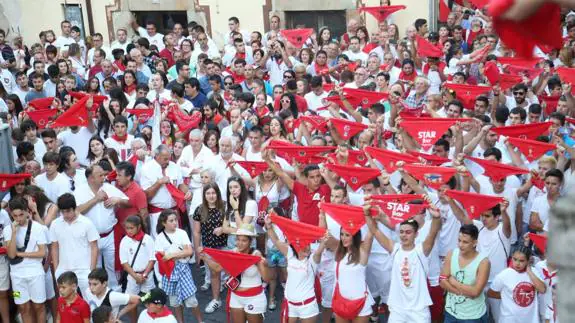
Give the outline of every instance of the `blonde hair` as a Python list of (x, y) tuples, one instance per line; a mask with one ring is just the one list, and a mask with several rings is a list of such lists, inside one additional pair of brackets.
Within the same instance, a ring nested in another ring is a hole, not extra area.
[(551, 164), (552, 166), (552, 168), (556, 168), (557, 164), (557, 161), (555, 157), (551, 156), (543, 156), (538, 160), (538, 164), (547, 163)]

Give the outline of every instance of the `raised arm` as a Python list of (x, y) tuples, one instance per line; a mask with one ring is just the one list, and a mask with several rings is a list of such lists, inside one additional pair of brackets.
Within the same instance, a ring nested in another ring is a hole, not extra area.
[(511, 229), (511, 221), (507, 211), (509, 205), (509, 201), (505, 200), (501, 203), (500, 204), (501, 212), (503, 227), (503, 232), (505, 236), (505, 237), (510, 238), (512, 230)]
[(426, 257), (428, 257), (434, 245), (436, 237), (438, 233), (441, 228), (441, 217), (440, 210), (436, 206), (432, 205), (428, 209), (432, 216), (432, 224), (430, 232), (426, 238), (423, 243), (423, 251)]
[(287, 257), (288, 252), (289, 248), (289, 244), (285, 242), (279, 240), (279, 239), (273, 227), (273, 224), (270, 217), (266, 217), (265, 220), (265, 226), (268, 236), (271, 240), (274, 245), (283, 255)]
[(390, 254), (393, 252), (394, 246), (394, 242), (379, 230), (373, 218), (370, 213), (371, 207), (366, 200), (366, 204), (364, 206), (364, 213), (367, 225), (370, 232), (373, 236), (383, 248), (387, 250)]
[(287, 173), (283, 171), (283, 169), (274, 162), (271, 159), (267, 153), (264, 158), (266, 159), (264, 159), (268, 164), (271, 170), (279, 177), (290, 190), (291, 191), (293, 191), (294, 185), (294, 179), (291, 178)]

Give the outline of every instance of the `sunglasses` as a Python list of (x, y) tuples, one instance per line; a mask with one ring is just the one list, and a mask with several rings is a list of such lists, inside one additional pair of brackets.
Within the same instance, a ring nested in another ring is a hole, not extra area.
[(392, 93), (396, 96), (401, 96), (401, 93), (398, 91), (393, 91)]
[(513, 92), (513, 95), (521, 95), (521, 96), (525, 95), (525, 92), (520, 91), (517, 91)]
[(294, 78), (290, 75), (284, 75), (283, 78), (291, 79)]
[(285, 99), (280, 101), (283, 103), (289, 103), (292, 101)]
[(225, 86), (229, 86), (233, 84), (232, 82), (225, 82), (224, 84)]

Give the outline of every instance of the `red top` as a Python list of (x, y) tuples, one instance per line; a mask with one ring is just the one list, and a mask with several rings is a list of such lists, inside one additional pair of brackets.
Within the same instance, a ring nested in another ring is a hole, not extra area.
[(119, 189), (125, 194), (127, 195), (132, 206), (128, 208), (116, 208), (116, 215), (118, 222), (123, 225), (126, 218), (130, 215), (135, 215), (139, 214), (139, 209), (148, 209), (147, 200), (146, 196), (144, 192), (141, 188), (136, 182), (132, 182), (126, 189), (123, 189), (118, 186), (116, 187)]
[(173, 53), (166, 48), (164, 48), (161, 52), (160, 50), (159, 56), (167, 61), (169, 67), (173, 66), (175, 63), (174, 59), (173, 58)]
[(60, 322), (65, 323), (84, 323), (84, 319), (90, 319), (90, 308), (87, 302), (77, 295), (75, 299), (71, 304), (67, 304), (66, 300), (62, 297), (58, 297), (58, 313), (60, 317)]
[(297, 212), (299, 217), (299, 221), (308, 224), (319, 226), (319, 211), (318, 204), (323, 198), (325, 202), (330, 202), (330, 197), (331, 191), (330, 187), (326, 184), (321, 185), (316, 191), (311, 192), (308, 187), (299, 182), (295, 181), (293, 188), (293, 193), (297, 198), (297, 205), (298, 207)]
[(91, 68), (90, 68), (88, 77), (91, 78), (95, 76), (98, 73), (102, 71), (102, 67), (100, 65), (96, 65)]

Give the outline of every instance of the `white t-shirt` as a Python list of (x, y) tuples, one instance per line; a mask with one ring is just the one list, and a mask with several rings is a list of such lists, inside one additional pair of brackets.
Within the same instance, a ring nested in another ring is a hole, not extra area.
[(140, 26), (137, 30), (138, 34), (142, 37), (147, 38), (150, 43), (150, 45), (156, 45), (159, 51), (163, 50), (165, 46), (164, 47), (163, 39), (164, 35), (160, 33), (156, 33), (154, 36), (150, 36), (145, 28), (144, 28)]
[[(392, 255), (393, 259), (390, 288), (389, 292), (388, 305), (392, 311), (396, 308), (404, 310), (421, 310), (433, 304), (427, 286), (427, 273), (429, 269), (429, 258), (424, 255), (422, 244), (417, 244), (411, 251), (404, 251), (399, 243), (395, 243)], [(401, 276), (403, 271), (409, 274), (405, 277)]]
[(134, 139), (133, 135), (129, 134), (128, 134), (125, 142), (122, 143), (117, 141), (112, 137), (110, 137), (106, 138), (104, 142), (106, 147), (114, 149), (117, 153), (120, 161), (124, 161), (128, 158), (129, 158), (131, 151), (131, 146), (132, 142)]
[(142, 244), (134, 261), (134, 256), (140, 242), (133, 239), (127, 236), (122, 239), (120, 243), (119, 257), (122, 264), (127, 264), (131, 265), (133, 261), (135, 262), (132, 268), (135, 272), (140, 272), (144, 271), (147, 267), (150, 261), (155, 261), (154, 241), (149, 235), (145, 234), (143, 239)]
[(285, 298), (292, 302), (301, 302), (315, 296), (314, 286), (315, 278), (315, 274), (317, 271), (317, 265), (311, 256), (303, 260), (300, 260), (296, 257), (291, 248), (288, 248), (287, 261), (287, 280), (285, 286)]
[[(39, 276), (44, 274), (42, 263), (43, 258), (34, 258), (24, 257), (21, 263), (14, 265), (10, 265), (10, 273), (11, 277), (24, 278)], [(29, 240), (25, 252), (35, 252), (39, 250), (39, 246), (48, 244), (46, 237), (45, 230), (42, 225), (32, 220), (32, 222)], [(17, 228), (16, 241), (16, 247), (19, 248), (24, 246), (26, 233), (28, 227), (27, 226), (20, 226)], [(11, 239), (13, 234), (11, 225), (8, 225), (3, 228), (3, 235), (6, 242), (7, 242)]]
[(83, 293), (83, 297), (90, 307), (91, 311), (93, 311), (101, 305), (109, 292), (109, 301), (112, 308), (112, 313), (114, 317), (117, 317), (120, 307), (128, 304), (130, 299), (130, 295), (118, 292), (112, 291), (108, 288), (101, 298), (99, 298), (91, 292), (88, 287)]
[[(153, 186), (156, 181), (164, 176), (164, 174), (160, 165), (156, 160), (153, 159), (145, 163), (145, 164), (142, 168), (140, 181), (142, 190), (146, 190), (152, 186)], [(157, 191), (155, 195), (149, 200), (149, 204), (162, 209), (168, 209), (176, 206), (176, 201), (173, 199), (165, 185), (162, 185)], [(184, 182), (183, 180), (181, 168), (176, 164), (170, 161), (165, 171), (165, 175), (169, 177), (172, 184), (173, 184), (177, 187)]]
[(172, 314), (165, 316), (157, 318), (153, 318), (149, 315), (147, 310), (145, 310), (140, 313), (137, 323), (178, 323), (178, 322)]
[[(220, 154), (218, 154), (210, 159), (207, 164), (207, 167), (213, 170), (216, 175), (215, 181), (218, 185), (220, 189), (223, 200), (227, 200), (227, 182), (228, 178), (232, 176), (231, 169), (227, 166), (227, 162), (223, 160)], [(236, 171), (238, 172), (241, 177), (248, 177), (249, 173), (240, 167), (235, 167)], [(232, 159), (235, 161), (244, 161), (245, 159), (239, 155), (233, 153)]]
[[(176, 228), (176, 232), (170, 233), (164, 231), (171, 241), (171, 244), (163, 233), (159, 233), (156, 238), (155, 243), (155, 252), (163, 252), (168, 254), (181, 251), (188, 245), (191, 246), (192, 244), (186, 232), (182, 229)], [(177, 259), (178, 262), (189, 263), (191, 259), (189, 258), (181, 258)]]
[(528, 215), (524, 215), (529, 218), (532, 212), (534, 212), (538, 214), (539, 218), (544, 225), (549, 218), (549, 214), (550, 206), (547, 197), (547, 193), (536, 198), (533, 202), (530, 213)]
[[(97, 203), (83, 214), (93, 222), (99, 234), (106, 234), (113, 230), (114, 225), (117, 223), (114, 207), (106, 208), (103, 201)], [(85, 204), (96, 196), (88, 184), (84, 185), (78, 186), (74, 193), (77, 205)], [(105, 192), (108, 198), (116, 197), (124, 200), (128, 200), (128, 198), (124, 193), (114, 186), (108, 183), (104, 183), (100, 189)]]
[(69, 45), (75, 43), (75, 40), (71, 37), (62, 36), (58, 36), (54, 44), (55, 47), (62, 50), (62, 49), (67, 51)]
[[(12, 226), (11, 225), (11, 221), (7, 211), (3, 209), (0, 209), (0, 246), (6, 247), (6, 240), (4, 237), (4, 228)], [(0, 255), (0, 257), (5, 257), (5, 255)]]
[[(520, 273), (511, 268), (506, 268), (496, 276), (490, 287), (494, 291), (501, 293), (501, 299), (500, 312), (501, 310), (500, 322), (539, 323), (537, 292), (528, 275), (526, 272)], [(538, 271), (534, 270), (533, 273), (538, 277)]]
[(50, 230), (50, 240), (53, 242), (58, 242), (59, 258), (59, 264), (57, 272), (81, 270), (89, 270), (91, 265), (91, 252), (90, 243), (99, 239), (100, 237), (93, 223), (86, 217), (82, 215), (78, 215), (76, 219), (71, 223), (65, 222), (63, 216), (58, 217), (51, 223)]
[(73, 148), (76, 154), (78, 161), (81, 165), (86, 166), (91, 165), (87, 157), (89, 146), (88, 144), (90, 139), (94, 134), (89, 131), (87, 127), (81, 127), (77, 133), (73, 133), (70, 129), (68, 129), (58, 134), (57, 138), (62, 142), (62, 146), (69, 146)]
[(496, 229), (490, 230), (484, 227), (481, 221), (474, 220), (473, 222), (479, 230), (477, 249), (480, 253), (487, 255), (491, 264), (491, 268), (488, 282), (492, 282), (496, 275), (507, 267), (507, 259), (511, 248), (509, 239), (504, 236), (503, 229), (503, 225), (501, 222)]
[(37, 186), (43, 189), (47, 197), (54, 203), (56, 203), (58, 198), (62, 195), (66, 193), (71, 193), (69, 179), (64, 175), (58, 172), (54, 179), (50, 181), (47, 177), (46, 173), (41, 173), (35, 177), (35, 181)]
[(354, 62), (358, 60), (362, 61), (361, 62), (361, 65), (366, 66), (367, 64), (368, 54), (362, 51), (361, 50), (355, 53), (350, 50), (348, 50), (341, 53), (348, 57), (350, 61)]
[(35, 159), (42, 167), (43, 165), (43, 160), (42, 160), (44, 155), (47, 151), (47, 149), (43, 141), (39, 137), (34, 144)]
[[(213, 157), (213, 152), (206, 146), (202, 144), (202, 148), (200, 149), (199, 153), (194, 156), (193, 150), (191, 146), (189, 145), (183, 148), (182, 153), (180, 157), (177, 162), (178, 165), (180, 165), (184, 177), (187, 177), (193, 169), (202, 168), (207, 168), (207, 161)], [(191, 180), (189, 184), (190, 188), (198, 188), (202, 187), (200, 174), (198, 173), (191, 176)]]
[(306, 100), (308, 107), (308, 109), (315, 112), (319, 108), (323, 106), (324, 106), (323, 101), (323, 99), (327, 97), (329, 92), (323, 91), (321, 95), (317, 95), (312, 91), (308, 93), (304, 95), (304, 99)]
[[(496, 196), (503, 197), (509, 202), (509, 206), (507, 208), (507, 213), (510, 219), (511, 229), (511, 234), (510, 239), (512, 245), (517, 241), (517, 238), (516, 215), (517, 206), (519, 202), (519, 199), (517, 195), (517, 188), (513, 188), (509, 187), (506, 182), (505, 188), (502, 193), (495, 193), (491, 184), (489, 183), (486, 185), (481, 184), (481, 189), (480, 193), (483, 194)], [(508, 179), (514, 178), (517, 179), (517, 177), (510, 176)]]

